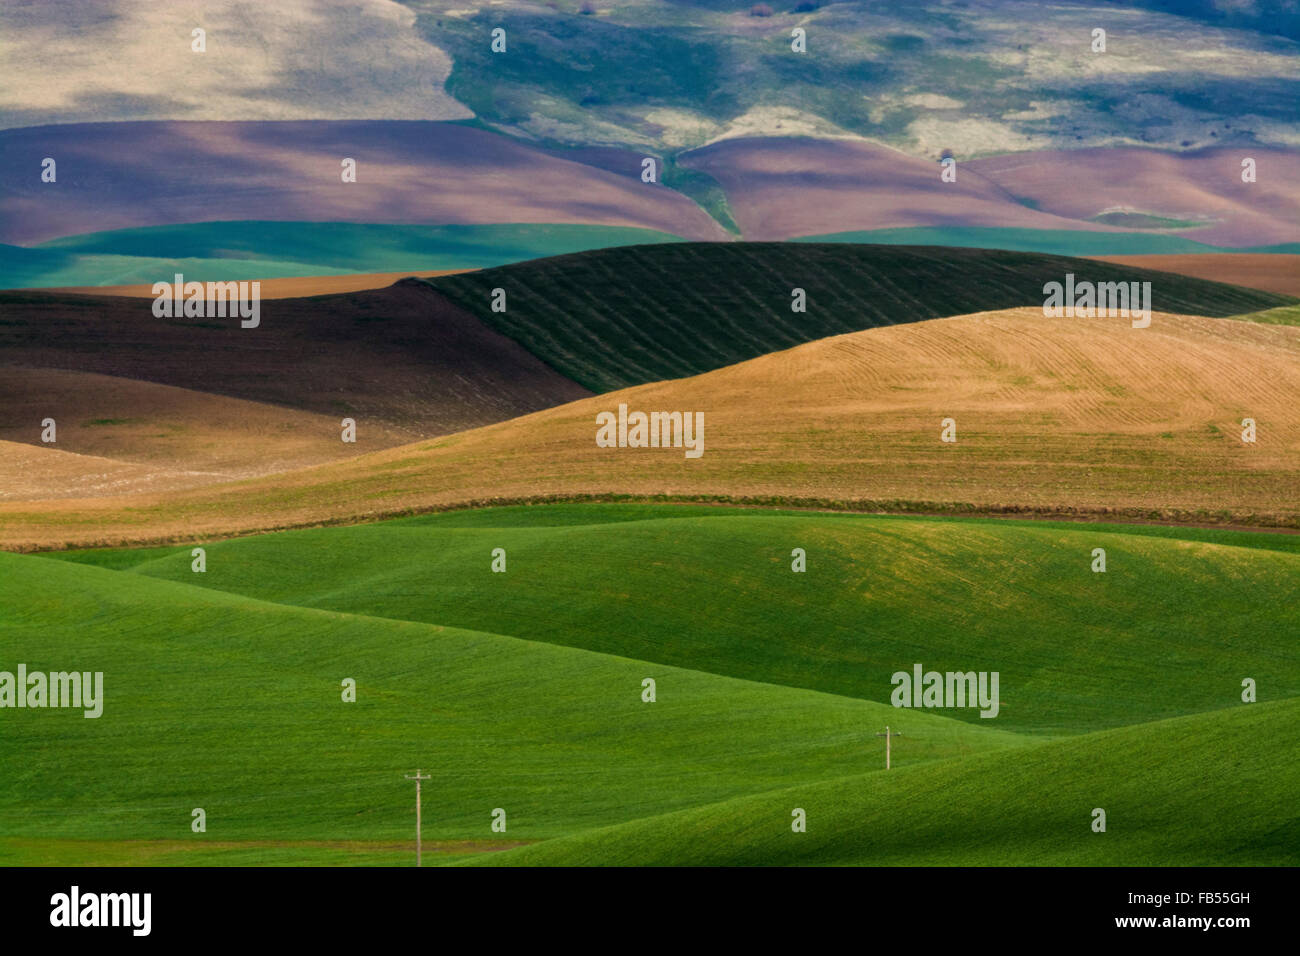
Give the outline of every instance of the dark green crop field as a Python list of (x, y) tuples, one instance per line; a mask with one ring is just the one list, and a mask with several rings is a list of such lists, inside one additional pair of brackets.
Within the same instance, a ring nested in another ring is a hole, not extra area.
[[(1045, 282), (1064, 282), (1068, 272), (1079, 282), (1149, 282), (1155, 311), (1222, 317), (1294, 304), (1292, 297), (1160, 272), (1055, 255), (982, 249), (831, 243), (672, 243), (654, 246), (631, 246), (555, 257), (429, 280), (437, 289), (583, 386), (601, 392), (657, 380), (690, 376), (820, 338), (879, 326), (1043, 303)], [(807, 311), (792, 312), (792, 289), (805, 290)], [(505, 290), (506, 312), (492, 310), (493, 289)]]

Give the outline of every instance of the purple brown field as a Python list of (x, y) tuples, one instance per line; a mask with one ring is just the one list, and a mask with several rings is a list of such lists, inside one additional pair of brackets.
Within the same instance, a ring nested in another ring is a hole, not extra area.
[[(0, 456), (0, 500), (96, 496), (148, 491), (160, 492), (306, 467), (408, 442), (417, 437), (416, 429), (375, 423), (360, 431), (357, 444), (341, 442), (340, 417), (127, 378), (58, 369), (0, 367), (0, 406), (5, 409), (3, 452)], [(41, 423), (48, 416), (57, 422), (57, 442), (47, 446), (40, 441)]]
[[(1294, 186), (1300, 176), (1300, 152), (1254, 146), (1175, 153), (1139, 148), (1087, 149), (1016, 154), (973, 160), (964, 167), (1049, 214), (1087, 222), (1101, 216), (1140, 216), (1205, 223), (1198, 228), (1177, 229), (1180, 237), (1213, 245), (1247, 247), (1300, 242), (1300, 194)], [(1242, 159), (1255, 158), (1257, 182), (1242, 182)]]
[[(687, 379), (659, 382), (585, 399), (504, 422), (312, 468), (172, 494), (0, 504), (0, 546), (16, 550), (190, 540), (492, 502), (594, 497), (749, 501), (872, 510), (1126, 518), (1300, 528), (1300, 426), (1292, 412), (1300, 398), (1300, 328), (1156, 313), (1149, 329), (1134, 329), (1122, 318), (1050, 319), (1031, 307), (887, 327), (824, 339)], [(681, 449), (613, 449), (596, 447), (596, 415), (624, 403), (632, 410), (703, 411), (705, 455), (688, 461)], [(956, 419), (958, 442), (940, 442), (942, 419)], [(1258, 422), (1258, 442), (1241, 441), (1242, 421)]]
[(960, 163), (956, 183), (941, 183), (938, 162), (861, 140), (778, 137), (748, 137), (724, 140), (683, 155), (682, 165), (713, 175), (725, 188), (730, 209), (748, 240), (764, 240), (869, 229), (950, 225), (1110, 231), (1108, 226), (1065, 220), (1020, 204), (1001, 187), (968, 173)]
[[(1151, 226), (1093, 220), (1107, 214), (1157, 217), (1204, 226), (1178, 229), (1177, 236), (1214, 245), (1249, 247), (1300, 241), (1300, 196), (1291, 185), (1300, 177), (1300, 153), (1273, 149), (1206, 150), (1181, 155), (1146, 149), (1109, 149), (1030, 152), (968, 160), (958, 157), (957, 182), (941, 183), (937, 160), (910, 155), (864, 140), (763, 137), (727, 139), (683, 155), (683, 165), (709, 173), (725, 187), (731, 212), (749, 240), (776, 239), (862, 230), (923, 226), (1001, 227), (1115, 233)], [(1242, 183), (1240, 159), (1248, 153), (1258, 159), (1259, 182)]]
[[(399, 224), (564, 223), (644, 227), (696, 239), (726, 239), (725, 230), (694, 202), (672, 189), (646, 186), (636, 175), (622, 175), (565, 158), (480, 129), (449, 123), (381, 121), (309, 122), (144, 122), (35, 127), (0, 131), (0, 243), (29, 244), (74, 234), (178, 223), (243, 220), (319, 221)], [(43, 184), (38, 177), (43, 157), (58, 158), (58, 183)], [(341, 159), (357, 160), (357, 182), (341, 182)]]
[(1294, 296), (1300, 296), (1300, 255), (1233, 253), (1200, 253), (1180, 255), (1097, 256), (1093, 259), (1141, 268), (1162, 271)]
[[(0, 440), (6, 447), (0, 474), (5, 499), (167, 490), (289, 470), (507, 419), (592, 394), (416, 280), (377, 290), (264, 301), (256, 336), (231, 319), (185, 320), (154, 317), (152, 299), (28, 292), (0, 294), (5, 321), (0, 327)], [(356, 444), (341, 441), (342, 418), (358, 421)], [(41, 443), (42, 420), (57, 422), (57, 443)]]

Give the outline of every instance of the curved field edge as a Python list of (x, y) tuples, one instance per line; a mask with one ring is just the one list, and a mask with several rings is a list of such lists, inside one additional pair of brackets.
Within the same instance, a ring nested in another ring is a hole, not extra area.
[[(443, 527), (512, 528), (591, 525), (618, 522), (748, 515), (756, 513), (774, 517), (806, 517), (813, 515), (845, 519), (883, 515), (879, 512), (829, 510), (816, 508), (786, 508), (753, 504), (677, 503), (636, 499), (630, 502), (592, 501), (531, 502), (423, 511), (382, 519), (389, 522), (433, 523)], [(958, 522), (984, 522), (1067, 531), (1090, 530), (1109, 533), (1142, 535), (1300, 553), (1300, 535), (1274, 530), (1253, 530), (1192, 525), (1057, 520), (1038, 518), (889, 514), (901, 520), (925, 520)], [(34, 551), (39, 556), (89, 563), (122, 570), (174, 553), (179, 544), (154, 545)], [(349, 527), (367, 522), (345, 524), (314, 525), (310, 527)], [(238, 540), (244, 536), (236, 536), (212, 540)]]
[[(434, 775), (425, 788), (425, 838), (433, 841), (532, 841), (778, 786), (790, 779), (828, 779), (877, 763), (875, 725), (897, 720), (888, 706), (485, 633), (285, 606), (140, 576), (34, 557), (0, 554), (0, 661), (26, 663), (30, 671), (85, 670), (104, 673), (104, 708), (97, 720), (68, 709), (6, 710), (5, 746), (0, 749), (0, 821), (12, 861), (27, 864), (48, 862), (39, 848), (43, 840), (190, 841), (199, 855), (207, 844), (273, 842), (283, 863), (294, 842), (393, 843), (410, 839), (412, 788), (401, 775), (419, 766)], [(984, 747), (1022, 745), (1018, 735), (917, 712), (901, 719), (918, 740), (906, 760), (944, 759)], [(491, 810), (507, 807), (510, 832), (498, 837), (490, 831)], [(189, 828), (194, 806), (207, 811), (207, 833), (193, 836)], [(642, 703), (642, 680), (651, 675), (659, 682), (655, 704)], [(341, 701), (341, 680), (356, 679), (356, 703)]]
[[(471, 865), (540, 866), (607, 865), (776, 865), (1293, 866), (1300, 862), (1300, 807), (1293, 798), (1300, 785), (1300, 744), (1292, 730), (1300, 718), (1300, 700), (1256, 704), (1043, 743), (1029, 748), (774, 791), (555, 840), (472, 861)], [(792, 832), (793, 809), (806, 811), (807, 832)], [(1093, 831), (1094, 810), (1105, 810), (1106, 832)]]
[[(945, 501), (854, 498), (828, 498), (787, 495), (666, 494), (587, 493), (497, 496), (418, 506), (365, 510), (352, 514), (306, 520), (261, 520), (254, 522), (232, 522), (229, 527), (213, 532), (181, 531), (166, 533), (118, 529), (108, 534), (79, 529), (60, 540), (57, 528), (97, 523), (90, 508), (85, 515), (60, 515), (37, 509), (4, 511), (7, 521), (44, 529), (40, 538), (9, 537), (0, 541), (4, 550), (13, 553), (46, 553), (65, 550), (165, 547), (296, 530), (349, 526), (422, 516), (467, 513), (496, 508), (586, 504), (694, 505), (708, 507), (735, 507), (846, 514), (957, 518), (977, 520), (1010, 519), (1086, 525), (1115, 523), (1136, 527), (1217, 528), (1229, 531), (1291, 532), (1300, 529), (1300, 516), (1263, 511), (1241, 512), (1228, 509), (1149, 507), (1100, 507), (1012, 505), (994, 506)], [(151, 507), (133, 507), (134, 523), (143, 523)]]
[[(1234, 535), (1205, 533), (1200, 540), (1108, 531), (1097, 527), (747, 512), (718, 515), (676, 509), (660, 518), (634, 511), (632, 520), (566, 524), (563, 515), (527, 527), (463, 526), (433, 518), (258, 536), (206, 545), (206, 572), (195, 575), (189, 550), (75, 556), (153, 576), (284, 604), (503, 634), (739, 678), (889, 703), (895, 674), (922, 663), (927, 670), (1001, 673), (1000, 705), (992, 722), (970, 707), (950, 712), (961, 721), (1039, 734), (1073, 733), (1223, 707), (1239, 697), (1241, 676), (1251, 676), (1274, 697), (1300, 693), (1300, 653), (1287, 636), (1300, 630), (1300, 612), (1292, 599), (1300, 571), (1300, 553), (1262, 536), (1249, 536), (1254, 547), (1233, 547)], [(1099, 548), (1105, 554), (1105, 574), (1094, 570)], [(500, 548), (506, 573), (491, 570)], [(796, 547), (806, 571), (791, 570)]]
[[(1044, 284), (1074, 274), (1079, 282), (1150, 282), (1154, 311), (1221, 317), (1297, 304), (1293, 297), (1183, 276), (1086, 259), (1026, 252), (934, 246), (759, 242), (711, 243), (683, 242), (649, 246), (626, 246), (553, 257), (424, 281), (496, 330), (512, 338), (561, 373), (597, 393), (655, 381), (692, 376), (814, 340), (875, 327), (1031, 305), (1042, 306)], [(806, 311), (792, 311), (794, 289), (804, 289)], [(498, 310), (496, 289), (505, 290), (506, 310)]]
[[(1149, 331), (1132, 331), (1127, 320), (1047, 318), (1027, 308), (872, 329), (813, 342), (689, 379), (650, 384), (613, 396), (594, 396), (491, 425), (320, 467), (168, 495), (0, 503), (0, 545), (13, 549), (178, 540), (182, 534), (213, 536), (332, 521), (359, 521), (441, 507), (599, 494), (785, 504), (811, 500), (875, 511), (1066, 515), (1288, 527), (1300, 524), (1295, 496), (1286, 494), (1298, 476), (1292, 396), (1300, 393), (1300, 344), (1295, 328), (1160, 314)], [(613, 452), (592, 439), (603, 416), (626, 402), (630, 408), (707, 409), (710, 453), (697, 459), (653, 448)], [(960, 443), (940, 442), (939, 425), (946, 416), (963, 423)], [(1236, 440), (1248, 417), (1261, 424), (1258, 443)]]
[(224, 281), (411, 271), (432, 271), (499, 266), (538, 258), (633, 244), (640, 245), (682, 241), (680, 236), (647, 228), (561, 223), (454, 224), (425, 226), (339, 222), (217, 221), (121, 229), (73, 235), (31, 246), (0, 245), (0, 289), (149, 284), (182, 271), (189, 281)]
[(1233, 317), (1234, 319), (1250, 321), (1266, 324), (1300, 326), (1300, 306), (1293, 305), (1289, 306), (1282, 306), (1257, 312), (1247, 313)]

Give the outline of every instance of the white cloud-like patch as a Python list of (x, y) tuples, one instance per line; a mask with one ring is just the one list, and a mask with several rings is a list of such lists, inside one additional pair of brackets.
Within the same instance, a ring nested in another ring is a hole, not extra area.
[[(41, 0), (0, 6), (0, 128), (59, 123), (122, 120), (460, 119), (473, 115), (443, 90), (452, 62), (443, 51), (417, 34), (414, 12), (390, 0), (228, 0), (170, 5), (152, 0)], [(206, 31), (206, 53), (191, 52), (191, 31), (198, 26)]]

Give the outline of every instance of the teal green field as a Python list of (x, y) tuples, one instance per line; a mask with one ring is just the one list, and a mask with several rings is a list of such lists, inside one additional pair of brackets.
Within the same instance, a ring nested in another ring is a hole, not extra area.
[[(594, 257), (595, 271), (580, 278), (602, 285), (605, 278), (618, 277), (617, 287), (628, 298), (649, 288), (623, 279), (631, 268), (645, 273), (675, 299), (694, 289), (681, 304), (693, 307), (753, 307), (754, 302), (721, 301), (709, 284), (718, 280), (733, 288), (738, 277), (716, 269), (716, 256), (702, 260), (698, 242), (675, 255), (667, 251), (641, 267), (635, 258), (613, 254), (623, 247), (685, 243), (680, 236), (645, 228), (568, 224), (405, 225), (334, 222), (220, 221), (121, 229), (74, 235), (31, 246), (0, 244), (0, 289), (148, 284), (181, 272), (192, 281), (230, 281), (381, 272), (489, 269), (518, 264), (517, 282), (538, 278), (562, 292), (565, 307), (590, 306), (590, 296), (574, 296), (556, 281), (554, 257), (610, 249), (606, 258)], [(998, 306), (1040, 298), (1041, 273), (1018, 276), (1032, 267), (1057, 270), (1067, 262), (1008, 258), (1009, 251), (1052, 257), (1233, 252), (1297, 253), (1296, 244), (1231, 250), (1165, 234), (947, 226), (870, 230), (799, 238), (791, 241), (805, 245), (928, 246), (965, 250), (988, 259), (992, 287), (981, 286), (975, 298), (984, 299), (1012, 285), (1023, 295), (997, 298)], [(1193, 302), (1211, 316), (1242, 311), (1243, 303), (1214, 292), (1206, 282), (1157, 272), (1156, 290), (1164, 309), (1180, 312)], [(881, 283), (881, 268), (899, 266), (886, 250), (864, 263), (865, 276), (840, 275), (847, 304), (869, 306), (880, 297), (879, 311), (898, 307)], [(820, 275), (835, 264), (796, 245), (749, 243), (759, 257), (763, 244), (781, 252), (779, 261), (755, 263), (739, 277), (750, 281), (776, 267), (795, 275)], [(1082, 274), (1105, 267), (1107, 278), (1139, 279), (1139, 270), (1077, 262), (1071, 266)], [(970, 263), (954, 253), (915, 268), (970, 268)], [(957, 314), (933, 291), (925, 297), (928, 315)], [(959, 300), (952, 309), (969, 308), (971, 296), (949, 285), (943, 294)], [(874, 293), (859, 303), (863, 290)]]
[(648, 229), (569, 224), (415, 225), (298, 222), (242, 221), (193, 223), (116, 230), (70, 236), (29, 247), (0, 245), (0, 288), (125, 285), (155, 282), (181, 272), (191, 281), (228, 281), (410, 270), (416, 272), (490, 267), (529, 259), (630, 244), (648, 244), (677, 241), (679, 237)]
[[(413, 864), (414, 788), (401, 775), (423, 769), (425, 863), (570, 864), (1027, 864), (1116, 865), (1289, 864), (1300, 862), (1300, 749), (1294, 729), (1300, 714), (1300, 535), (1140, 526), (874, 516), (684, 506), (582, 504), (469, 510), (373, 524), (269, 534), (206, 544), (206, 572), (193, 572), (190, 547), (0, 555), (0, 669), (103, 671), (106, 703), (97, 720), (73, 710), (8, 710), (0, 753), (0, 864)], [(925, 670), (999, 673), (998, 716), (986, 720), (976, 708), (891, 707), (892, 673)], [(891, 770), (884, 770), (884, 727), (894, 733)], [(191, 831), (192, 809), (206, 811), (206, 833)], [(1106, 573), (1092, 572), (1094, 548), (1106, 549)], [(1106, 810), (1106, 832), (1092, 831), (1094, 808)], [(1244, 679), (1257, 686), (1258, 703), (1242, 702)], [(793, 549), (804, 549), (807, 570), (792, 571)], [(806, 832), (793, 832), (794, 809), (806, 811)], [(342, 701), (347, 678), (356, 681), (356, 702)], [(505, 832), (491, 828), (496, 809), (505, 811)]]

